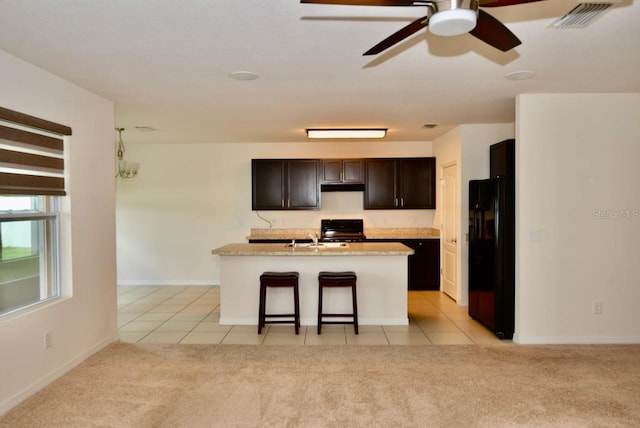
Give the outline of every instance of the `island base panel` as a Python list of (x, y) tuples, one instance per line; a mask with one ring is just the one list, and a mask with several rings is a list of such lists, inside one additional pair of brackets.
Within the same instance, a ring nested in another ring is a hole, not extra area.
[[(220, 315), (220, 325), (258, 325), (259, 289), (259, 276), (266, 271), (299, 271), (300, 305), (301, 325), (317, 325), (318, 291), (318, 272), (323, 271), (356, 271), (359, 318), (359, 325), (408, 325), (407, 292), (407, 256), (323, 256), (315, 257), (257, 256), (221, 256)], [(351, 310), (351, 296), (350, 289), (326, 289), (324, 293), (324, 312), (346, 313)], [(269, 292), (267, 303), (267, 311), (276, 313), (289, 310), (294, 302), (291, 290), (285, 289), (274, 289)]]

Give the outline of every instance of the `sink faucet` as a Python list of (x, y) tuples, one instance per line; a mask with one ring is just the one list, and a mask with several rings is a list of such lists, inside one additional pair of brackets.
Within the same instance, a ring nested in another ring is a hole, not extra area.
[(317, 246), (318, 244), (318, 237), (317, 233), (309, 233), (307, 236), (311, 238), (314, 246)]

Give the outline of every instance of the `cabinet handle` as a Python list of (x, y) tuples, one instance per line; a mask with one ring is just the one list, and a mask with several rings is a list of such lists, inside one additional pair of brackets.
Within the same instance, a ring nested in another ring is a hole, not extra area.
[(283, 199), (281, 199), (281, 208), (285, 208), (285, 200)]
[(399, 206), (404, 207), (404, 199), (402, 198), (400, 198), (400, 202), (401, 200), (400, 204), (402, 204)]

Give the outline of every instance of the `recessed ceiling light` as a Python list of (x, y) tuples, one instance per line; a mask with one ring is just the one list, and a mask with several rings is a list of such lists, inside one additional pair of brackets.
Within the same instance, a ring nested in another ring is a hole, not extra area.
[(427, 123), (422, 126), (422, 128), (427, 129), (432, 129), (438, 126), (438, 124), (434, 123)]
[(509, 73), (505, 75), (505, 78), (509, 80), (525, 80), (533, 78), (536, 74), (534, 71), (528, 70), (520, 70), (522, 71), (517, 71)]
[(229, 77), (235, 80), (244, 81), (248, 81), (255, 80), (258, 78), (258, 74), (250, 71), (236, 71), (229, 73)]

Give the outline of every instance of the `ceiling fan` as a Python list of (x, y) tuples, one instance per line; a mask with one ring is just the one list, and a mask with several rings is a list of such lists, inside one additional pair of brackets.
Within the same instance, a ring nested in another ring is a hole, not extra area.
[(301, 3), (341, 5), (370, 6), (400, 6), (411, 7), (416, 6), (427, 7), (427, 15), (414, 21), (382, 41), (367, 51), (363, 55), (375, 55), (398, 43), (423, 28), (428, 27), (431, 32), (438, 35), (449, 36), (462, 34), (467, 32), (482, 41), (502, 51), (508, 51), (522, 43), (504, 24), (479, 7), (488, 8), (506, 6), (535, 2), (543, 0), (395, 0), (301, 0)]

